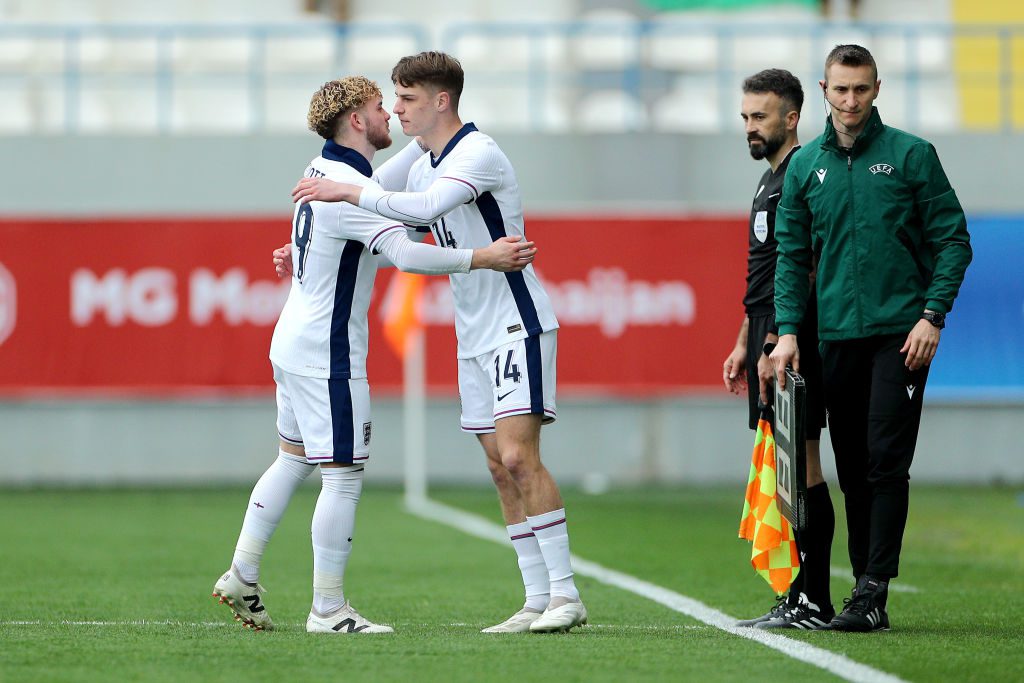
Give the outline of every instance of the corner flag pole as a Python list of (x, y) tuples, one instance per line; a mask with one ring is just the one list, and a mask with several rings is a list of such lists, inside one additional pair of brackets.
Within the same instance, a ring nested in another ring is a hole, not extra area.
[(404, 469), (404, 489), (406, 505), (412, 505), (425, 501), (427, 493), (426, 458), (425, 376), (425, 334), (418, 310), (424, 287), (424, 276), (397, 271), (392, 277), (382, 304), (383, 331), (387, 343), (402, 361), (403, 373)]
[(405, 341), (405, 350), (403, 368), (403, 398), (405, 458), (404, 477), (405, 504), (411, 506), (426, 500), (428, 491), (426, 467), (425, 362), (425, 333), (423, 328), (418, 326), (408, 332)]

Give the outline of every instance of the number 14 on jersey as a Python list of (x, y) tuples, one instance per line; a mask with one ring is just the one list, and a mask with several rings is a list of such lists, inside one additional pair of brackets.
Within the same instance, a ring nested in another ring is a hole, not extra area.
[(459, 247), (451, 231), (447, 229), (445, 219), (441, 217), (441, 221), (431, 224), (431, 230), (436, 240), (437, 245), (441, 247), (454, 249)]

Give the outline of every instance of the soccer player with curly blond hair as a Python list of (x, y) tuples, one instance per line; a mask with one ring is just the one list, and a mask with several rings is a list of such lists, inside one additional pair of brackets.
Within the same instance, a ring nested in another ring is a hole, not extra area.
[[(529, 265), (535, 253), (533, 244), (515, 237), (500, 238), (478, 249), (446, 249), (409, 240), (405, 225), (347, 204), (314, 202), (296, 206), (293, 219), (294, 268), (289, 295), (274, 332), (270, 353), (277, 390), (277, 427), (280, 438), (279, 456), (253, 488), (230, 568), (215, 584), (214, 592), (248, 628), (272, 629), (258, 581), (261, 557), (296, 488), (319, 464), (323, 483), (312, 518), (313, 602), (305, 628), (316, 633), (381, 633), (393, 630), (362, 617), (344, 597), (343, 578), (354, 535), (355, 512), (362, 490), (363, 472), (368, 460), (372, 427), (366, 365), (368, 338), (367, 314), (380, 254), (403, 271), (431, 274), (467, 273), (480, 267), (515, 273)], [(358, 75), (325, 83), (311, 98), (308, 127), (326, 140), (320, 154), (308, 165), (304, 176), (329, 178), (359, 185), (374, 182), (386, 187), (404, 187), (410, 167), (423, 153), (415, 141), (373, 173), (370, 163), (376, 151), (390, 146), (389, 118), (376, 84)]]

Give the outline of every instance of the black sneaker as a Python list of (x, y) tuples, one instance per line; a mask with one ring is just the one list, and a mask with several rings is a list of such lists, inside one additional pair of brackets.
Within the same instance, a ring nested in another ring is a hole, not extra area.
[(794, 605), (789, 604), (789, 599), (785, 596), (777, 596), (775, 606), (767, 613), (752, 619), (738, 621), (735, 626), (742, 627), (753, 627), (762, 622), (781, 617)]
[(801, 593), (798, 605), (788, 610), (781, 616), (758, 623), (754, 628), (763, 629), (784, 629), (821, 630), (827, 628), (830, 623), (835, 616), (835, 612), (830, 603), (826, 604), (823, 609), (816, 604), (808, 601), (805, 595)]
[(871, 578), (863, 575), (852, 592), (852, 597), (844, 600), (844, 608), (841, 613), (834, 618), (826, 628), (830, 630), (854, 632), (866, 632), (882, 630), (889, 630), (890, 624), (885, 608), (887, 593), (887, 582)]

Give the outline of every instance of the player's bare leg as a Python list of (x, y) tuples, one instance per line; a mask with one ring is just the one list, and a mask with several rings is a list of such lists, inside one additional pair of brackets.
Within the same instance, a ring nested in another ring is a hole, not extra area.
[(527, 517), (563, 508), (563, 503), (556, 484), (540, 458), (540, 441), (541, 415), (512, 415), (497, 421), (495, 435), (502, 466), (507, 470), (521, 494)]
[(478, 439), (486, 454), (488, 468), (493, 482), (497, 491), (504, 521), (506, 525), (510, 525), (525, 522), (527, 513), (525, 504), (522, 495), (511, 474), (501, 461), (501, 457), (498, 448), (496, 434), (478, 434)]
[(548, 570), (535, 535), (527, 522), (526, 508), (520, 491), (506, 467), (501, 463), (496, 436), (492, 434), (482, 434), (478, 437), (487, 457), (487, 464), (497, 491), (504, 519), (513, 547), (516, 552), (526, 594), (525, 602), (522, 608), (502, 623), (482, 630), (486, 633), (503, 633), (526, 632), (541, 615), (550, 601)]
[(530, 630), (536, 632), (566, 631), (575, 626), (587, 623), (587, 615), (574, 582), (570, 559), (569, 540), (563, 503), (556, 484), (541, 460), (540, 453), (541, 415), (528, 414), (506, 417), (497, 421), (495, 436), (502, 463), (520, 492), (530, 527), (535, 535), (548, 571), (551, 599), (544, 614), (530, 626)]

